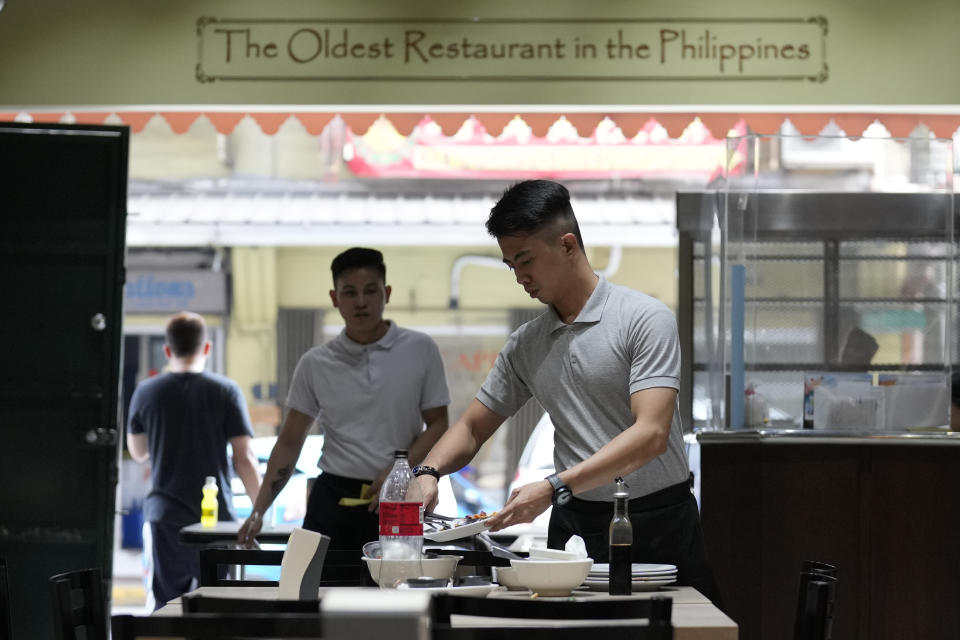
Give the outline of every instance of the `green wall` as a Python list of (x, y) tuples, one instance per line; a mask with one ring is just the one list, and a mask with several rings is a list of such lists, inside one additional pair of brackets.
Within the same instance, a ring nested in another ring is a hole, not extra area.
[[(821, 0), (670, 1), (585, 3), (572, 0), (491, 0), (447, 3), (376, 0), (344, 2), (297, 0), (275, 3), (247, 0), (85, 0), (10, 0), (0, 14), (0, 105), (11, 107), (129, 105), (426, 105), (577, 105), (957, 105), (960, 88), (954, 63), (960, 56), (960, 2), (905, 3), (898, 0)], [(284, 41), (299, 26), (320, 32), (334, 20), (368, 20), (349, 24), (355, 40), (395, 37), (400, 31), (421, 30), (432, 38), (455, 43), (466, 37), (482, 41), (502, 37), (536, 42), (562, 40), (571, 52), (574, 41), (602, 43), (597, 58), (543, 58), (495, 63), (463, 58), (425, 61), (327, 57), (323, 66), (293, 62)], [(783, 57), (747, 60), (744, 71), (734, 73), (731, 61), (721, 73), (716, 57), (672, 54), (657, 59), (656, 32), (687, 29), (691, 44), (709, 29), (714, 45), (745, 46), (805, 44), (814, 50), (805, 62)], [(232, 63), (226, 64), (225, 36), (215, 29), (244, 27), (228, 20), (244, 19), (266, 40), (278, 33), (277, 57), (239, 64), (240, 46), (234, 46)], [(602, 42), (620, 31), (652, 47), (649, 60), (630, 62), (604, 55)], [(258, 79), (224, 80), (233, 73), (259, 73)], [(457, 80), (457, 74), (492, 76), (482, 80)], [(401, 74), (415, 77), (436, 76), (431, 80), (395, 80)], [(217, 60), (228, 74), (217, 79)]]

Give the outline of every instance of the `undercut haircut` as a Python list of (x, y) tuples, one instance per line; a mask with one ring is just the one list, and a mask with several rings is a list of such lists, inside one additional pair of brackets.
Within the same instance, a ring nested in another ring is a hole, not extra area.
[(206, 327), (204, 319), (198, 314), (190, 312), (180, 312), (172, 317), (168, 322), (166, 328), (166, 342), (175, 357), (193, 356), (201, 351), (206, 341)]
[(386, 282), (386, 269), (381, 252), (374, 249), (358, 247), (353, 247), (337, 255), (331, 263), (331, 268), (334, 286), (336, 286), (337, 281), (344, 272), (354, 269), (366, 268), (375, 269), (380, 275), (384, 283)]
[(559, 234), (573, 233), (582, 252), (584, 247), (580, 230), (570, 202), (569, 192), (562, 184), (546, 180), (530, 180), (517, 183), (507, 189), (490, 212), (486, 225), (487, 232), (498, 240), (504, 237), (534, 234), (553, 226)]

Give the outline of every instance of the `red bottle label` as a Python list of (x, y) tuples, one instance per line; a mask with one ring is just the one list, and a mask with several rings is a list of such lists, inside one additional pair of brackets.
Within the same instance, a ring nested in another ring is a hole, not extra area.
[(423, 525), (421, 517), (421, 503), (415, 502), (381, 502), (379, 506), (379, 512), (380, 536), (423, 536)]

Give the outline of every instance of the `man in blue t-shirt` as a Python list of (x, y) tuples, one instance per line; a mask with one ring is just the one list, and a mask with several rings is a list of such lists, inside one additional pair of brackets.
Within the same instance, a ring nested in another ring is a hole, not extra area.
[(153, 486), (144, 503), (145, 552), (152, 561), (153, 574), (150, 580), (154, 609), (193, 588), (200, 579), (199, 550), (181, 544), (177, 538), (181, 527), (200, 521), (201, 489), (207, 476), (217, 478), (220, 520), (234, 520), (226, 444), (231, 444), (233, 465), (251, 499), (255, 500), (261, 484), (256, 459), (249, 445), (253, 433), (244, 398), (239, 386), (227, 377), (203, 371), (211, 348), (203, 318), (196, 313), (184, 312), (172, 316), (167, 325), (164, 352), (169, 362), (165, 373), (141, 382), (134, 391), (129, 410), (127, 446), (132, 458), (138, 462), (150, 461)]

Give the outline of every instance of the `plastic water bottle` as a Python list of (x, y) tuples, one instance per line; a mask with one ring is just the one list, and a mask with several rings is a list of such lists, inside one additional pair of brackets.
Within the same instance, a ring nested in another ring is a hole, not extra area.
[(201, 501), (201, 526), (213, 528), (218, 520), (218, 488), (215, 477), (211, 476), (207, 476), (202, 491), (203, 497)]
[(379, 524), (382, 559), (380, 564), (381, 575), (378, 581), (381, 586), (392, 586), (404, 578), (417, 577), (422, 574), (420, 561), (423, 543), (423, 498), (417, 483), (413, 482), (413, 475), (408, 462), (408, 450), (396, 450), (394, 466), (381, 489), (379, 499)]

